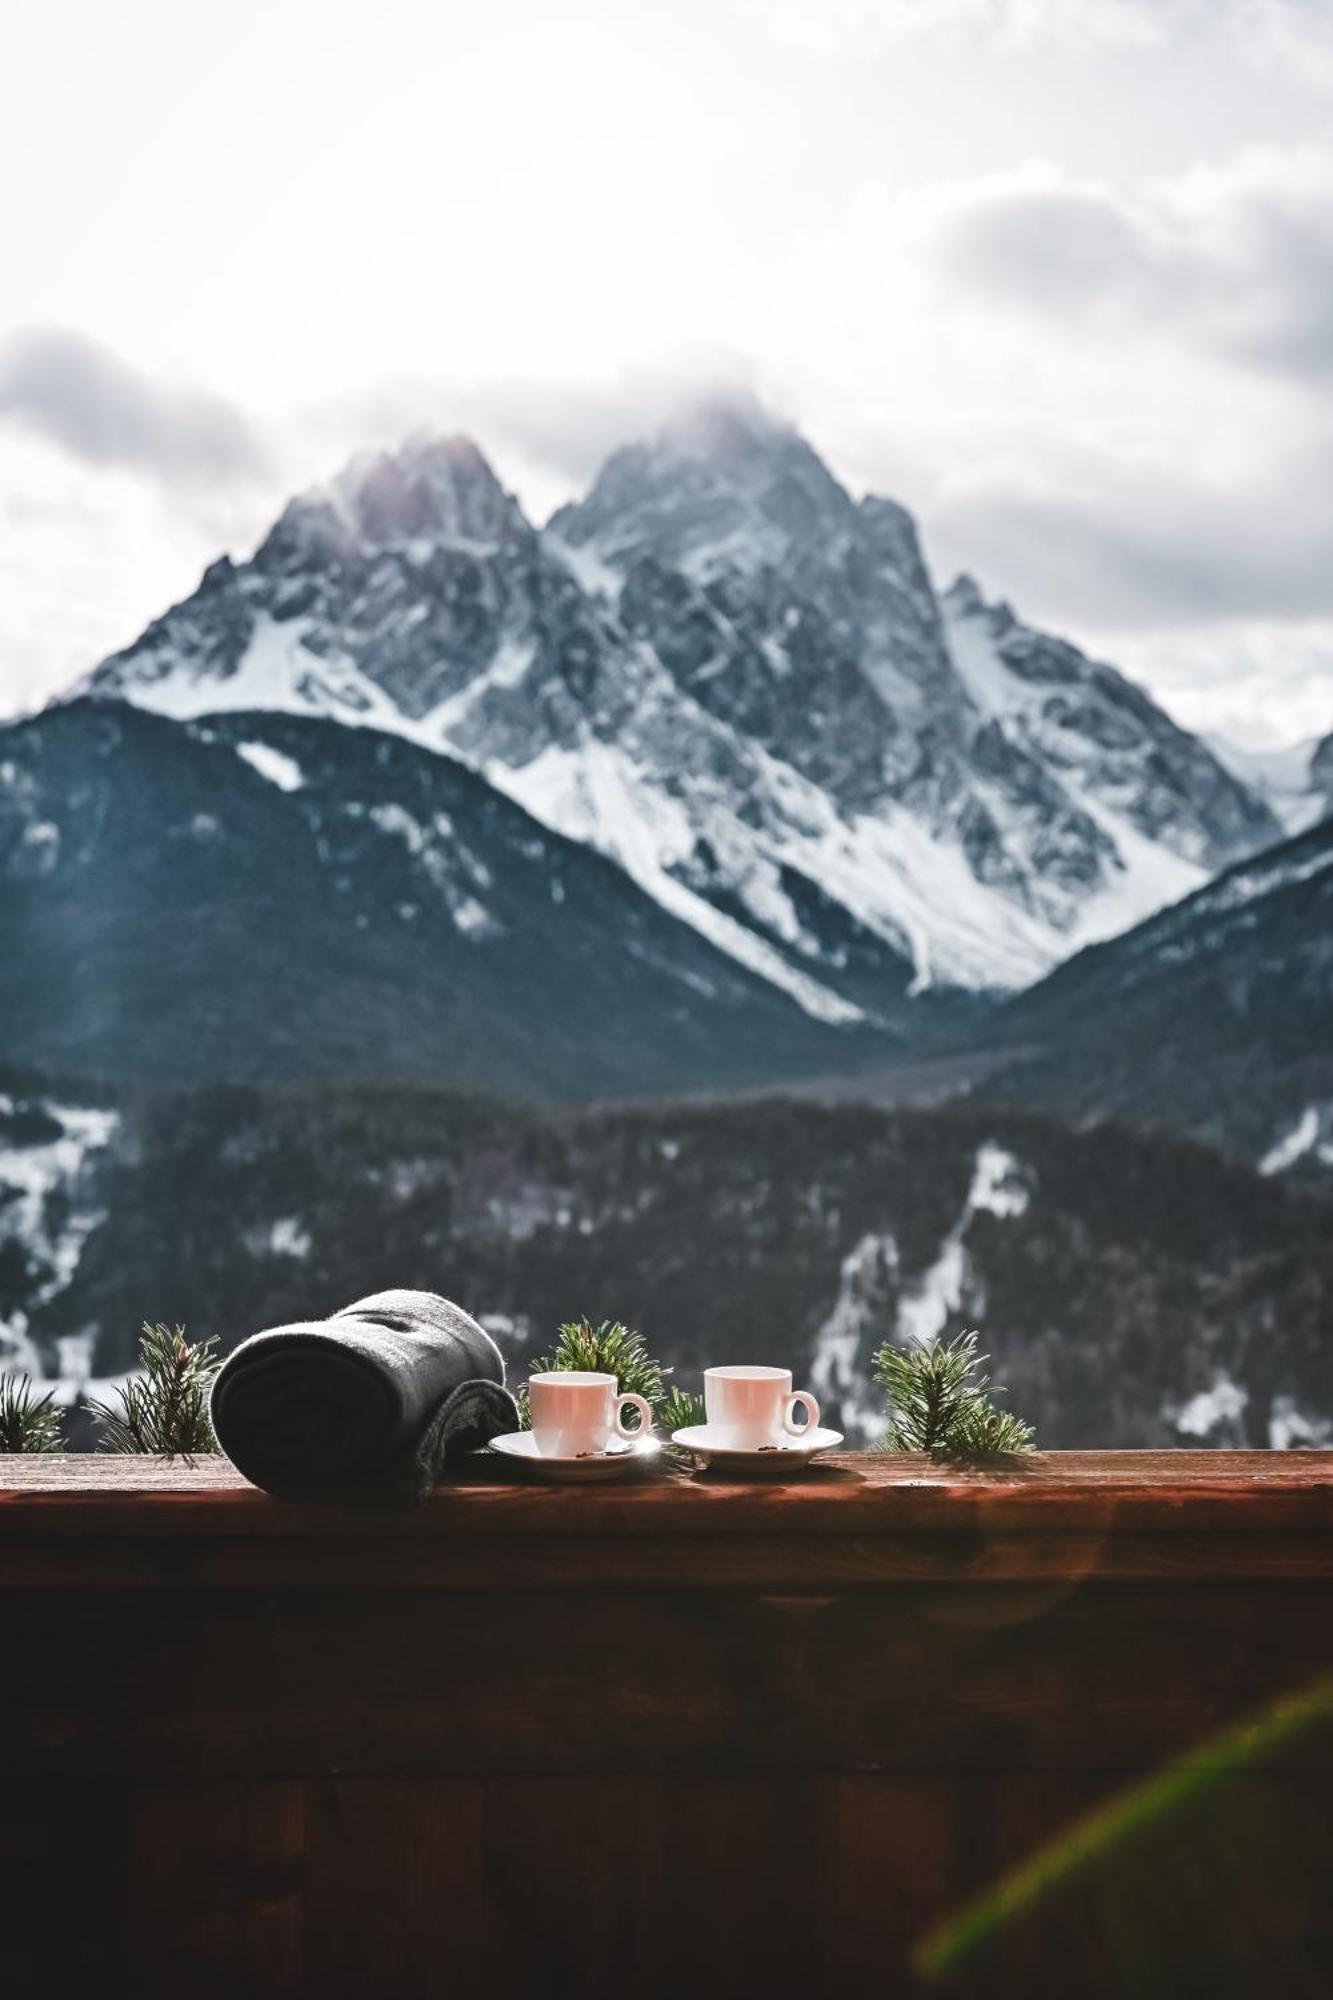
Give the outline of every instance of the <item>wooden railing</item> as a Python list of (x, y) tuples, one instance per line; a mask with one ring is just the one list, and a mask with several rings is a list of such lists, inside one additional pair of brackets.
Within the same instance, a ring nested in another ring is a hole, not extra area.
[[(273, 1502), (214, 1459), (180, 1467), (118, 1459), (0, 1459), (0, 1891), (22, 1913), (14, 1994), (48, 1990), (53, 1962), (70, 1988), (142, 1995), (553, 1996), (911, 1992), (921, 1938), (1090, 1806), (1333, 1669), (1333, 1453), (1051, 1454), (1004, 1473), (947, 1473), (913, 1460), (844, 1455), (790, 1483), (744, 1485), (671, 1473), (609, 1488), (554, 1488), (501, 1481), (484, 1458), (409, 1516)], [(1258, 1766), (1333, 1813), (1328, 1759), (1305, 1743)], [(1053, 1969), (1050, 1993), (1115, 1991), (1091, 1935), (1088, 1966)]]

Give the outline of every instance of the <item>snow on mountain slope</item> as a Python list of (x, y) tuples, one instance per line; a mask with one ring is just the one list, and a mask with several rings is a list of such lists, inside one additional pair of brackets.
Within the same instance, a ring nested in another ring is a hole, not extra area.
[(1252, 1159), (1270, 1174), (1326, 1175), (1333, 1162), (1329, 1117), (1333, 1093), (1333, 824), (1330, 819), (1227, 871), (1194, 894), (1123, 935), (1082, 952), (1000, 1010), (993, 1032), (1016, 1047), (1012, 1066), (988, 1076), (985, 1087), (1011, 1102), (1019, 1098), (1080, 1116), (1114, 1116), (1187, 1127)]
[[(744, 931), (737, 951), (722, 951), (587, 845), (556, 834), (462, 763), (388, 733), (342, 727), (326, 718), (246, 711), (178, 722), (117, 701), (65, 702), (0, 731), (0, 936), (23, 939), (23, 951), (0, 952), (0, 1046), (10, 1062), (60, 1075), (308, 1081), (415, 1078), (517, 1096), (572, 1098), (754, 1085), (883, 1057), (892, 1041), (783, 987), (784, 964), (750, 969), (736, 959), (759, 942)], [(0, 1149), (0, 1247), (2, 1251), (6, 1158)]]
[(282, 710), (393, 732), (469, 762), (551, 827), (608, 853), (667, 910), (824, 1021), (904, 1021), (925, 993), (1020, 988), (1082, 944), (1154, 909), (1277, 832), (1268, 806), (1118, 674), (1025, 627), (963, 583), (937, 598), (909, 514), (888, 499), (853, 499), (800, 436), (749, 404), (703, 406), (650, 440), (615, 453), (585, 498), (536, 531), (469, 441), (424, 439), (352, 466), (326, 491), (294, 499), (249, 563), (214, 563), (195, 594), (93, 674), (86, 687), (183, 719), (226, 710)]
[(971, 579), (963, 577), (944, 595), (945, 627), (953, 663), (977, 708), (1029, 755), (1058, 769), (1065, 793), (1105, 836), (1112, 850), (1104, 884), (1088, 897), (1067, 930), (1069, 951), (1123, 931), (1206, 882), (1218, 847), (1213, 826), (1182, 806), (1182, 800), (1215, 782), (1209, 759), (1183, 731), (1171, 743), (1168, 722), (1153, 747), (1157, 759), (1173, 753), (1168, 778), (1186, 781), (1164, 793), (1144, 764), (1140, 692), (1109, 668), (1095, 666), (1075, 649), (1020, 625), (1007, 606), (988, 605)]
[(86, 1168), (91, 1157), (109, 1144), (118, 1122), (114, 1111), (45, 1101), (38, 1105), (0, 1091), (0, 1249), (9, 1264), (26, 1273), (25, 1310), (11, 1310), (0, 1323), (0, 1367), (16, 1366), (30, 1372), (42, 1372), (27, 1338), (30, 1312), (48, 1304), (69, 1285), (78, 1269), (85, 1243), (105, 1217), (86, 1192)]
[(1292, 1125), (1284, 1131), (1258, 1162), (1259, 1171), (1266, 1176), (1287, 1173), (1302, 1163), (1312, 1160), (1322, 1167), (1333, 1169), (1333, 1102), (1306, 1106)]

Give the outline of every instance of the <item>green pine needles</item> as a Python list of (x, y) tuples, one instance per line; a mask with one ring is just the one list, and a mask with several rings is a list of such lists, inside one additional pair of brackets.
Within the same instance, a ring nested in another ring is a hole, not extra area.
[[(562, 1324), (552, 1352), (533, 1361), (530, 1372), (577, 1371), (615, 1374), (619, 1392), (641, 1394), (655, 1409), (664, 1391), (664, 1373), (659, 1363), (649, 1354), (643, 1337), (617, 1320), (593, 1323), (587, 1318)], [(527, 1393), (523, 1388), (517, 1397), (523, 1429), (531, 1427)]]
[(132, 1378), (115, 1392), (120, 1407), (89, 1398), (88, 1407), (100, 1430), (98, 1449), (119, 1454), (147, 1454), (174, 1457), (216, 1452), (218, 1448), (208, 1413), (208, 1394), (218, 1365), (211, 1358), (215, 1338), (192, 1344), (185, 1340), (184, 1328), (143, 1325), (140, 1346), (144, 1375)]
[(0, 1454), (49, 1453), (60, 1451), (63, 1443), (61, 1416), (52, 1399), (52, 1392), (36, 1397), (31, 1379), (27, 1375), (7, 1372), (0, 1375)]
[(666, 1389), (659, 1402), (654, 1405), (656, 1420), (668, 1440), (676, 1430), (704, 1425), (706, 1417), (704, 1398), (673, 1386)]
[(987, 1357), (977, 1352), (978, 1334), (970, 1330), (950, 1339), (903, 1347), (885, 1342), (873, 1356), (874, 1377), (887, 1391), (893, 1411), (883, 1447), (891, 1451), (921, 1452), (942, 1460), (975, 1461), (1019, 1455), (1033, 1450), (1033, 1428), (1011, 1413), (997, 1408), (992, 1397), (1006, 1393), (980, 1372)]
[[(553, 1352), (532, 1362), (531, 1373), (570, 1370), (615, 1374), (619, 1393), (637, 1393), (651, 1405), (657, 1425), (669, 1439), (672, 1430), (703, 1422), (703, 1400), (667, 1383), (669, 1373), (648, 1351), (644, 1337), (618, 1321), (591, 1322), (587, 1317), (561, 1325)], [(530, 1428), (527, 1389), (520, 1389), (517, 1396), (523, 1428)]]

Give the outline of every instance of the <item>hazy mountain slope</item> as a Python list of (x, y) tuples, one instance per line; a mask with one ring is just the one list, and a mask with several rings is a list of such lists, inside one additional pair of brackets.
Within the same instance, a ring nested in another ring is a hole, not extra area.
[(1079, 955), (1003, 1009), (995, 1034), (1029, 1046), (1008, 1073), (988, 1080), (985, 1090), (1067, 1110), (1188, 1127), (1263, 1162), (1270, 1171), (1333, 1166), (1333, 819), (1226, 872), (1203, 890), (1128, 933)]
[(0, 732), (0, 931), (18, 947), (0, 955), (0, 1048), (8, 1060), (131, 1077), (422, 1077), (526, 1095), (620, 1094), (774, 1075), (853, 1055), (862, 1030), (834, 1031), (664, 911), (607, 860), (541, 826), (473, 771), (394, 735), (346, 730), (322, 719), (236, 713), (186, 725), (106, 700), (72, 702)]
[[(1333, 1356), (1326, 1334), (1333, 1297), (1333, 1206), (1183, 1142), (1113, 1130), (1076, 1134), (1036, 1115), (965, 1108), (899, 1114), (778, 1102), (545, 1117), (427, 1091), (199, 1089), (103, 1094), (0, 1080), (0, 1360), (65, 1374), (66, 1397), (85, 1373), (107, 1377), (131, 1364), (139, 1320), (159, 1316), (233, 1341), (263, 1325), (328, 1310), (385, 1283), (440, 1287), (489, 1319), (519, 1376), (561, 1319), (582, 1311), (636, 1322), (692, 1387), (703, 1364), (726, 1356), (788, 1362), (857, 1440), (879, 1434), (884, 1406), (867, 1379), (875, 1345), (976, 1323), (1014, 1397), (1049, 1446), (1320, 1441), (1333, 1431)], [(7, 1185), (28, 1205), (26, 1234), (8, 1240)]]
[(1252, 750), (1221, 736), (1209, 736), (1206, 740), (1220, 762), (1254, 792), (1265, 798), (1287, 833), (1298, 834), (1333, 812), (1333, 733), (1322, 738), (1312, 737), (1280, 749)]
[(352, 467), (327, 491), (293, 501), (249, 564), (215, 563), (196, 594), (92, 675), (90, 687), (179, 717), (256, 707), (332, 716), (459, 752), (551, 826), (615, 856), (657, 902), (823, 1021), (910, 1021), (922, 995), (1020, 987), (1085, 940), (1116, 929), (1277, 832), (1268, 806), (1119, 676), (959, 590), (937, 598), (909, 514), (886, 499), (854, 500), (795, 432), (746, 405), (704, 409), (612, 458), (586, 498), (537, 532), (467, 440), (426, 440)]

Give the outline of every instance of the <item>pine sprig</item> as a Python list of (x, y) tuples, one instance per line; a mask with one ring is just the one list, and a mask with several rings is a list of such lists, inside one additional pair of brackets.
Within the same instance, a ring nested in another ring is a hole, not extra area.
[(693, 1464), (693, 1454), (686, 1448), (672, 1443), (673, 1435), (677, 1430), (704, 1425), (706, 1418), (706, 1408), (704, 1398), (674, 1386), (666, 1390), (660, 1402), (654, 1406), (657, 1422), (663, 1433), (670, 1461), (679, 1468), (686, 1468)]
[(884, 1444), (886, 1450), (923, 1452), (935, 1458), (969, 1461), (1019, 1455), (1033, 1450), (1033, 1428), (1009, 1412), (996, 1408), (993, 1397), (1006, 1393), (980, 1372), (987, 1357), (977, 1352), (978, 1334), (969, 1330), (950, 1340), (903, 1347), (885, 1342), (873, 1357), (875, 1378), (888, 1393), (892, 1413)]
[(87, 1407), (99, 1427), (99, 1450), (121, 1454), (147, 1454), (173, 1457), (215, 1452), (218, 1448), (208, 1413), (208, 1393), (218, 1365), (210, 1358), (217, 1341), (212, 1338), (193, 1344), (186, 1342), (183, 1326), (143, 1325), (140, 1346), (144, 1375), (132, 1378), (115, 1392), (120, 1407), (90, 1398)]
[(704, 1398), (673, 1386), (666, 1390), (661, 1399), (654, 1407), (657, 1421), (668, 1439), (675, 1430), (703, 1425), (706, 1413)]
[(52, 1401), (53, 1392), (49, 1391), (39, 1398), (35, 1397), (32, 1381), (27, 1375), (7, 1372), (0, 1375), (0, 1454), (57, 1453), (63, 1445), (61, 1414)]
[[(665, 1370), (649, 1353), (643, 1336), (618, 1321), (603, 1321), (594, 1326), (587, 1317), (561, 1325), (552, 1353), (534, 1360), (532, 1374), (564, 1370), (615, 1374), (619, 1393), (635, 1393), (644, 1397), (656, 1410), (663, 1397)], [(527, 1392), (524, 1388), (517, 1396), (522, 1428), (531, 1428)]]

